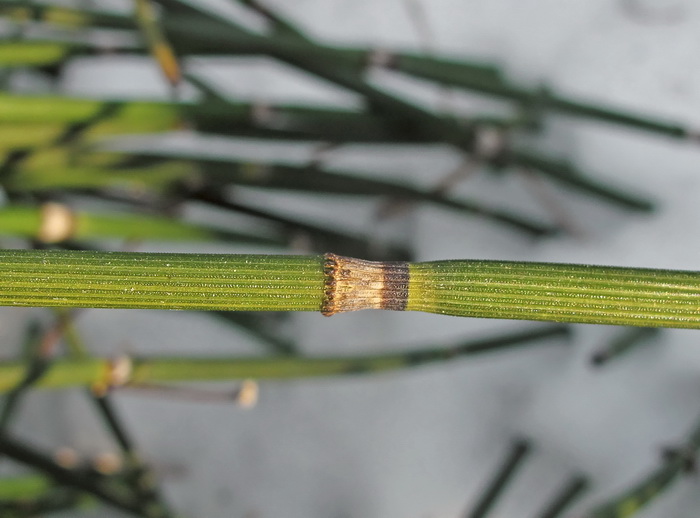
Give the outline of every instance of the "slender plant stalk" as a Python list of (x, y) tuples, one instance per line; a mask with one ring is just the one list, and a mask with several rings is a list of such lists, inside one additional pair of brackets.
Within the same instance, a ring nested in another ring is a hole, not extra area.
[(48, 4), (40, 4), (36, 2), (29, 3), (21, 0), (0, 0), (0, 12), (4, 16), (19, 21), (31, 20), (68, 28), (75, 28), (95, 26), (118, 29), (128, 29), (133, 28), (133, 19), (126, 14), (93, 8), (69, 8), (61, 6)]
[(388, 260), (407, 259), (413, 254), (409, 247), (398, 243), (392, 242), (388, 239), (378, 242), (372, 237), (347, 231), (338, 227), (332, 228), (324, 226), (323, 222), (316, 224), (279, 212), (232, 200), (227, 198), (220, 193), (214, 193), (209, 189), (188, 194), (188, 198), (192, 197), (209, 205), (244, 214), (261, 220), (278, 224), (281, 228), (284, 235), (292, 235), (292, 240), (297, 235), (310, 236), (315, 250), (340, 249), (348, 251), (342, 254), (362, 256), (372, 255), (378, 259)]
[(221, 311), (206, 314), (216, 317), (220, 320), (232, 324), (245, 331), (252, 336), (272, 353), (282, 355), (293, 355), (298, 354), (297, 347), (293, 341), (277, 335), (271, 327), (268, 317), (265, 313)]
[[(125, 471), (121, 475), (126, 485), (132, 488), (137, 503), (142, 509), (143, 515), (149, 518), (169, 518), (171, 514), (165, 502), (160, 495), (160, 491), (156, 484), (157, 479), (150, 468), (142, 459), (135, 445), (111, 400), (111, 396), (105, 391), (88, 390), (88, 395), (95, 405), (106, 427), (120, 448), (126, 461)], [(66, 320), (65, 331), (66, 342), (71, 353), (71, 357), (75, 359), (89, 359), (89, 353), (82, 340), (69, 315), (65, 315)]]
[(127, 485), (131, 487), (136, 497), (137, 504), (141, 507), (144, 515), (150, 518), (167, 518), (173, 516), (162, 498), (156, 483), (157, 479), (150, 467), (143, 461), (134, 443), (123, 424), (112, 403), (109, 394), (99, 396), (92, 393), (91, 397), (111, 434), (118, 444), (127, 461), (126, 472), (123, 476)]
[[(595, 508), (583, 515), (583, 518), (628, 518), (643, 510), (648, 504), (661, 495), (682, 475), (691, 471), (692, 458), (687, 455), (680, 454), (669, 457), (664, 464), (655, 470), (636, 485), (617, 497)], [(693, 445), (695, 451), (697, 445)]]
[(592, 365), (599, 367), (618, 357), (623, 355), (632, 349), (647, 342), (651, 338), (657, 336), (659, 332), (659, 328), (647, 328), (641, 327), (639, 328), (629, 328), (624, 330), (624, 332), (617, 336), (606, 346), (595, 352), (591, 358)]
[(575, 475), (569, 479), (555, 496), (537, 516), (537, 518), (559, 518), (589, 487), (589, 482), (588, 478), (582, 475)]
[(51, 489), (53, 485), (50, 480), (43, 476), (39, 475), (26, 475), (15, 477), (6, 477), (0, 478), (0, 501), (4, 501), (12, 499), (25, 499), (36, 498), (41, 496)]
[[(261, 13), (273, 23), (274, 30), (271, 36), (265, 37), (251, 33), (230, 21), (225, 24), (202, 11), (179, 2), (161, 1), (167, 7), (163, 14), (164, 35), (154, 41), (161, 41), (166, 37), (174, 38), (179, 54), (278, 54), (292, 46), (294, 53), (307, 55), (323, 66), (337, 68), (345, 76), (362, 73), (369, 64), (402, 72), (413, 76), (510, 100), (538, 111), (551, 111), (623, 125), (676, 138), (698, 138), (695, 133), (678, 124), (566, 98), (543, 88), (535, 89), (525, 88), (508, 81), (496, 67), (482, 63), (472, 63), (415, 54), (364, 49), (330, 47), (314, 42), (302, 31), (287, 20), (254, 2), (243, 2)], [(29, 17), (49, 23), (72, 26), (95, 26), (125, 29), (133, 29), (133, 21), (127, 16), (106, 11), (66, 9), (58, 6), (32, 6), (31, 11), (19, 2), (9, 2), (2, 0), (0, 4), (1, 13), (21, 19)], [(34, 45), (55, 45), (67, 54), (92, 52), (88, 45), (76, 46), (71, 50), (65, 42), (29, 42)], [(51, 49), (34, 55), (34, 51), (30, 56), (33, 60), (59, 60), (58, 50)], [(121, 50), (143, 53), (146, 49), (131, 46)], [(10, 60), (19, 59), (11, 55)]]
[[(51, 389), (90, 385), (98, 389), (127, 385), (150, 385), (163, 383), (201, 381), (221, 381), (239, 379), (288, 379), (367, 374), (410, 368), (434, 363), (451, 361), (459, 357), (505, 349), (530, 343), (542, 343), (542, 339), (568, 336), (568, 327), (561, 325), (551, 325), (489, 338), (468, 341), (451, 347), (420, 349), (405, 353), (347, 357), (300, 357), (286, 356), (264, 357), (163, 357), (108, 360), (94, 357), (59, 359), (50, 364), (35, 384), (35, 388)], [(0, 393), (11, 391), (23, 380), (27, 366), (21, 362), (0, 362)]]
[(72, 514), (76, 512), (82, 514), (86, 507), (90, 507), (94, 500), (88, 496), (70, 489), (56, 488), (37, 498), (25, 499), (18, 499), (7, 501), (0, 501), (0, 512), (3, 517), (20, 518), (34, 518), (38, 516), (47, 516), (53, 513), (61, 513), (65, 516)]
[(228, 231), (168, 218), (143, 214), (136, 215), (132, 214), (96, 213), (73, 210), (62, 204), (50, 202), (38, 208), (18, 205), (9, 205), (0, 209), (0, 235), (14, 235), (35, 238), (44, 243), (57, 243), (75, 239), (79, 240), (112, 238), (162, 240), (169, 241), (196, 241), (200, 242), (217, 240), (271, 246), (281, 246), (287, 243), (282, 236), (269, 235)]
[(3, 291), (0, 300), (4, 305), (182, 309), (297, 311), (319, 311), (324, 285), (323, 259), (318, 256), (203, 255), (193, 254), (158, 254), (4, 250), (0, 254), (0, 263), (4, 266), (5, 274), (0, 282)]
[(159, 65), (163, 74), (171, 86), (175, 86), (181, 81), (182, 75), (179, 64), (157, 21), (155, 10), (150, 0), (134, 0), (135, 4), (135, 15), (145, 40), (153, 56)]
[(65, 44), (48, 42), (32, 42), (14, 41), (8, 42), (0, 42), (0, 66), (5, 67), (11, 67), (38, 66), (50, 64), (65, 59), (70, 50), (70, 46)]
[(27, 365), (27, 369), (24, 377), (6, 396), (2, 402), (0, 410), (0, 435), (7, 429), (12, 417), (17, 409), (22, 398), (29, 390), (33, 382), (40, 378), (47, 363), (46, 358), (39, 358), (38, 352), (41, 344), (41, 327), (37, 321), (32, 320), (27, 327), (22, 346), (23, 358)]
[[(73, 125), (88, 138), (133, 132), (162, 131), (173, 128), (180, 115), (193, 122), (199, 131), (242, 136), (294, 139), (318, 139), (342, 142), (420, 142), (451, 141), (437, 131), (426, 132), (421, 125), (407, 124), (403, 112), (391, 110), (380, 116), (359, 112), (290, 106), (271, 106), (212, 101), (197, 103), (99, 102), (93, 100), (0, 95), (0, 121), (11, 129), (0, 134), (11, 133), (0, 145), (8, 149), (21, 144), (40, 142), (61, 132), (53, 126), (48, 129), (37, 123), (52, 124), (62, 122)], [(505, 149), (489, 160), (491, 164), (500, 168), (504, 166), (520, 166), (530, 168), (565, 186), (622, 206), (629, 209), (647, 211), (654, 207), (649, 200), (588, 177), (570, 164), (523, 150)], [(480, 125), (476, 123), (453, 128), (454, 120), (425, 112), (425, 116), (438, 126), (451, 128), (452, 140), (460, 138), (463, 149), (473, 152)], [(46, 186), (46, 182), (66, 182), (66, 176), (78, 175), (74, 182), (86, 181), (86, 168), (68, 167), (47, 180), (35, 174), (28, 180), (18, 177), (18, 186), (28, 182), (29, 187)], [(418, 196), (434, 203), (448, 203), (453, 208), (490, 216), (490, 211), (472, 202), (462, 203), (424, 194)], [(250, 176), (237, 176), (259, 184), (263, 180), (279, 182), (285, 168), (266, 168), (275, 178), (252, 174), (250, 167), (243, 167)], [(411, 189), (375, 181), (373, 189), (392, 187), (402, 195), (417, 196)], [(343, 182), (337, 187), (324, 182), (323, 190), (349, 190), (348, 180), (338, 177), (334, 183)], [(298, 173), (286, 187), (303, 188)], [(15, 123), (25, 126), (19, 136), (14, 129)], [(109, 178), (98, 177), (89, 181), (110, 182)], [(57, 157), (52, 156), (51, 168), (55, 170)], [(212, 174), (214, 166), (210, 164), (205, 169)], [(331, 178), (332, 173), (325, 172), (325, 179)], [(228, 177), (236, 172), (229, 167)], [(497, 219), (509, 220), (497, 214)]]
[(58, 164), (52, 165), (42, 164), (35, 166), (30, 163), (21, 165), (21, 169), (15, 174), (10, 174), (2, 186), (12, 194), (16, 192), (36, 192), (60, 189), (66, 191), (72, 189), (86, 190), (91, 189), (109, 189), (139, 195), (163, 191), (177, 182), (184, 182), (197, 179), (191, 166), (185, 162), (173, 162), (157, 164), (150, 167), (115, 170), (107, 167), (81, 166), (64, 167)]
[[(222, 165), (227, 168), (226, 178), (212, 178), (217, 183), (224, 182), (236, 185), (247, 185), (280, 189), (299, 190), (323, 193), (358, 195), (389, 195), (405, 199), (427, 202), (465, 214), (473, 215), (499, 223), (534, 236), (552, 235), (556, 233), (556, 228), (506, 210), (493, 208), (473, 200), (457, 200), (441, 195), (402, 185), (397, 182), (391, 182), (353, 177), (349, 174), (319, 170), (314, 168), (276, 166), (233, 164), (220, 161), (207, 161), (210, 165), (203, 164), (202, 170), (207, 177), (221, 174)], [(200, 199), (211, 202), (217, 199), (226, 199), (219, 186), (191, 194)]]
[(700, 450), (700, 422), (696, 422), (684, 440), (678, 447), (666, 449), (663, 456), (663, 463), (632, 487), (589, 511), (582, 516), (586, 518), (627, 518), (641, 511), (656, 498), (660, 496), (679, 478), (685, 474), (691, 474), (695, 472), (697, 455)]
[[(247, 5), (272, 20), (276, 27), (284, 28), (283, 35), (294, 34), (301, 45), (305, 44), (313, 48), (318, 52), (332, 53), (358, 63), (360, 67), (368, 62), (374, 65), (396, 70), (413, 76), (434, 81), (444, 85), (462, 88), (518, 102), (527, 108), (533, 106), (542, 111), (547, 110), (627, 126), (641, 130), (653, 132), (675, 138), (696, 138), (695, 134), (679, 124), (642, 115), (623, 111), (607, 106), (602, 106), (575, 99), (569, 99), (559, 95), (544, 87), (529, 89), (514, 84), (505, 78), (497, 67), (480, 63), (469, 63), (430, 56), (403, 54), (384, 51), (380, 52), (364, 51), (353, 49), (336, 49), (320, 45), (316, 43), (288, 20), (267, 9), (262, 9), (259, 3), (253, 0), (239, 0), (242, 4)], [(276, 34), (272, 34), (270, 45), (274, 47)], [(277, 38), (279, 44), (284, 44), (285, 38)]]
[(509, 154), (509, 158), (512, 163), (518, 166), (527, 168), (551, 179), (567, 187), (621, 206), (628, 209), (642, 211), (651, 211), (654, 207), (653, 202), (643, 197), (625, 191), (618, 188), (596, 180), (585, 175), (569, 163), (555, 160), (530, 152), (513, 150)]
[(516, 318), (570, 322), (662, 327), (700, 328), (700, 272), (579, 265), (491, 261), (440, 261), (410, 264), (410, 291), (406, 309), (453, 315), (493, 318)]
[(0, 438), (0, 453), (15, 461), (31, 466), (41, 471), (60, 485), (86, 492), (111, 505), (127, 513), (137, 516), (143, 516), (138, 505), (121, 484), (114, 483), (106, 479), (97, 479), (84, 472), (59, 466), (50, 457), (26, 444), (4, 434)]
[(30, 475), (0, 478), (0, 516), (14, 518), (44, 516), (53, 512), (73, 510), (86, 507), (95, 501), (88, 494), (79, 492), (74, 489), (58, 485), (45, 475)]
[(529, 441), (522, 439), (518, 439), (513, 442), (507, 457), (479, 499), (474, 507), (470, 512), (466, 514), (466, 518), (483, 518), (487, 516), (515, 475), (518, 469), (526, 458), (532, 447)]
[(700, 272), (580, 265), (473, 260), (456, 260), (416, 263), (366, 261), (329, 254), (319, 256), (163, 254), (41, 250), (1, 250), (0, 255), (0, 304), (10, 306), (55, 306), (74, 307), (276, 311), (319, 311), (328, 316), (341, 312), (365, 309), (411, 310), (458, 316), (658, 327), (700, 328)]

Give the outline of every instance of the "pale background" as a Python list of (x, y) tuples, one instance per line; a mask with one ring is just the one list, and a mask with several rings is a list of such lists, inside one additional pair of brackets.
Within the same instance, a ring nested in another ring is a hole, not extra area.
[[(631, 485), (660, 462), (660, 447), (680, 440), (700, 415), (700, 335), (691, 331), (665, 331), (660, 338), (598, 372), (589, 367), (589, 355), (620, 330), (599, 326), (577, 326), (571, 343), (553, 339), (543, 345), (377, 377), (262, 383), (259, 406), (248, 411), (224, 405), (175, 402), (125, 393), (116, 400), (146, 456), (162, 472), (169, 501), (186, 517), (389, 518), (458, 517), (477, 497), (516, 434), (531, 437), (536, 449), (493, 515), (505, 518), (532, 517), (570, 475), (580, 471), (592, 477), (594, 486), (570, 517)], [(624, 2), (608, 0), (421, 0), (434, 51), (500, 63), (512, 77), (534, 86), (542, 81), (562, 92), (700, 126), (700, 3), (686, 0)], [(517, 259), (696, 269), (700, 261), (700, 147), (603, 125), (556, 118), (537, 144), (619, 186), (658, 199), (660, 209), (652, 215), (631, 214), (552, 186), (546, 189), (583, 231), (584, 237), (534, 242), (503, 228), (422, 206), (401, 221), (377, 227), (378, 235), (394, 230), (417, 247), (419, 259), (468, 258)], [(532, 324), (454, 318), (408, 313), (364, 313), (327, 318), (314, 314), (296, 315), (286, 327), (308, 354), (348, 354), (447, 344)], [(256, 353), (262, 351), (250, 337), (200, 316), (173, 312), (91, 310), (78, 321), (92, 349), (111, 355), (128, 352)], [(420, 49), (422, 41), (401, 0), (270, 0), (268, 4), (285, 12), (322, 41)], [(193, 59), (188, 65), (239, 99), (307, 101), (353, 105), (355, 97), (269, 61), (250, 58), (210, 63)], [(80, 391), (31, 395), (15, 429), (43, 446), (71, 445), (87, 456), (113, 448)], [(430, 186), (459, 162), (459, 156), (446, 148), (356, 148), (331, 152), (328, 162)], [(151, 61), (113, 58), (108, 67), (88, 59), (73, 65), (62, 85), (69, 94), (166, 98), (167, 91)], [(333, 216), (359, 228), (371, 225), (375, 204), (346, 199), (317, 204), (307, 196), (274, 195), (249, 190), (240, 195), (308, 218)], [(547, 216), (518, 174), (495, 178), (482, 172), (461, 185), (458, 192)], [(639, 517), (696, 517), (700, 499), (696, 478), (683, 479)], [(267, 146), (218, 140), (198, 143), (210, 150), (305, 160), (312, 146)], [(375, 73), (371, 80), (432, 106), (444, 94), (392, 75)], [(24, 318), (36, 310), (4, 310), (0, 335), (4, 343), (17, 344)], [(480, 105), (457, 95), (452, 100), (464, 112)], [(237, 11), (224, 0), (210, 3), (235, 16)], [(195, 145), (187, 135), (180, 135), (178, 145)], [(192, 206), (192, 218), (208, 217)], [(163, 245), (152, 250), (184, 250)]]

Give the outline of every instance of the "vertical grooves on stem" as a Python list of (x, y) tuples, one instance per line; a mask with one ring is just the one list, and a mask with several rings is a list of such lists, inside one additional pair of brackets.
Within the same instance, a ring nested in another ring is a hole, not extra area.
[(532, 448), (530, 442), (524, 439), (518, 439), (513, 442), (507, 457), (499, 468), (496, 474), (480, 497), (477, 503), (471, 511), (464, 518), (482, 518), (486, 517), (499, 498), (512, 480), (525, 459)]
[(421, 311), (450, 315), (492, 318), (521, 319), (623, 325), (700, 328), (700, 273), (696, 272), (578, 265), (489, 261), (439, 261), (411, 264), (408, 310)]
[(419, 263), (365, 261), (331, 254), (323, 256), (169, 254), (38, 250), (0, 250), (0, 305), (20, 306), (275, 311), (320, 311), (325, 315), (364, 309), (410, 310), (459, 316), (641, 326), (700, 328), (700, 272), (560, 264), (460, 260)]
[(322, 258), (317, 256), (160, 254), (53, 251), (0, 250), (0, 304), (19, 306), (55, 306), (123, 308), (237, 310), (296, 311), (319, 311), (321, 306), (323, 279)]

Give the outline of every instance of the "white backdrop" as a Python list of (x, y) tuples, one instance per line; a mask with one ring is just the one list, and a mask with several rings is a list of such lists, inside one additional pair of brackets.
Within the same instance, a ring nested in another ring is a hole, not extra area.
[[(571, 516), (631, 485), (660, 462), (659, 447), (680, 440), (700, 415), (700, 335), (689, 331), (665, 331), (658, 339), (598, 372), (589, 367), (589, 355), (621, 330), (600, 326), (576, 326), (572, 342), (552, 340), (542, 345), (379, 377), (262, 383), (259, 406), (249, 411), (221, 405), (172, 402), (123, 393), (117, 401), (148, 459), (165, 472), (166, 494), (183, 515), (200, 517), (381, 518), (457, 517), (472, 503), (505, 454), (513, 435), (527, 435), (536, 449), (493, 516), (517, 518), (534, 515), (568, 476), (580, 471), (592, 477), (593, 487)], [(696, 65), (700, 39), (700, 4), (691, 1), (533, 0), (421, 0), (434, 52), (495, 61), (515, 79), (534, 86), (541, 82), (567, 93), (700, 126), (700, 68)], [(572, 160), (602, 179), (658, 200), (659, 210), (650, 216), (628, 213), (548, 185), (546, 190), (581, 228), (583, 236), (536, 242), (489, 224), (424, 206), (378, 232), (398, 231), (415, 245), (420, 259), (465, 258), (518, 259), (696, 269), (700, 261), (700, 147), (603, 125), (556, 118), (536, 144), (558, 156)], [(288, 331), (309, 354), (347, 354), (438, 345), (531, 325), (523, 322), (473, 320), (418, 314), (365, 313), (326, 318), (313, 314), (294, 316)], [(86, 340), (99, 352), (254, 353), (260, 351), (251, 339), (199, 316), (173, 312), (92, 310), (79, 320)], [(323, 41), (421, 49), (421, 38), (402, 0), (278, 0), (269, 2)], [(239, 99), (309, 101), (353, 105), (355, 97), (262, 58), (212, 63), (193, 59), (188, 65)], [(19, 430), (42, 445), (69, 444), (88, 454), (112, 448), (79, 392), (33, 395), (22, 413)], [(447, 148), (379, 149), (356, 147), (331, 152), (328, 163), (430, 186), (459, 162), (459, 157)], [(107, 68), (103, 58), (77, 61), (62, 82), (66, 92), (87, 95), (166, 97), (167, 93), (153, 64), (146, 60), (112, 58)], [(547, 216), (520, 176), (493, 177), (481, 172), (459, 186), (456, 192)], [(327, 215), (329, 208), (358, 227), (371, 226), (373, 205), (346, 200), (318, 204), (307, 197), (250, 192), (241, 195), (302, 216)], [(696, 479), (682, 480), (639, 517), (692, 517), (700, 504)], [(311, 146), (273, 146), (217, 140), (195, 143), (184, 134), (176, 142), (221, 152), (306, 159)], [(371, 80), (432, 105), (444, 94), (384, 73), (375, 73)], [(18, 322), (34, 310), (5, 310), (0, 336), (8, 345), (18, 341)], [(453, 100), (463, 112), (481, 106), (473, 100), (455, 96)], [(221, 11), (237, 11), (222, 1)], [(192, 217), (206, 217), (193, 206)]]

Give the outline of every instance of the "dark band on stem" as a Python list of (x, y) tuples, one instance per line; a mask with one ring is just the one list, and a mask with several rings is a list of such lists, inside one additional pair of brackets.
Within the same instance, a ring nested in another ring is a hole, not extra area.
[(402, 311), (406, 309), (408, 299), (409, 269), (407, 262), (378, 262), (361, 260), (329, 253), (324, 255), (324, 273), (325, 277), (324, 294), (321, 310), (323, 315), (330, 316), (336, 313), (366, 309), (380, 309)]

